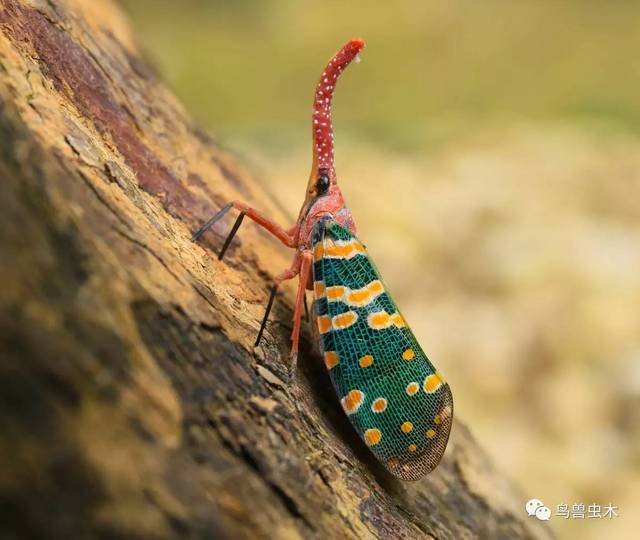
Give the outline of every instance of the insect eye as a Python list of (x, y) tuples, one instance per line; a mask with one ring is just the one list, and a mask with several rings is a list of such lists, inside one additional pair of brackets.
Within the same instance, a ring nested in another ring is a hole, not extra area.
[(316, 184), (317, 195), (324, 195), (328, 190), (330, 186), (330, 181), (329, 176), (325, 173), (321, 173), (318, 178)]

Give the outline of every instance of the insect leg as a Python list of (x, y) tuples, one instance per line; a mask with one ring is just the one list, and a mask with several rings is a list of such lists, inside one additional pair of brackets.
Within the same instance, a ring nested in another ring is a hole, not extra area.
[(299, 272), (299, 280), (293, 321), (292, 342), (292, 347), (290, 357), (290, 372), (291, 376), (295, 372), (297, 361), (299, 338), (302, 314), (305, 300), (307, 282), (309, 278), (313, 256), (312, 251), (304, 251), (301, 256), (301, 260)]
[(218, 258), (222, 259), (228, 247), (241, 224), (245, 215), (272, 234), (288, 247), (295, 247), (295, 243), (297, 232), (297, 225), (287, 231), (257, 211), (241, 201), (233, 201), (222, 208), (197, 231), (192, 235), (192, 241), (196, 241), (212, 226), (223, 217), (232, 207), (241, 211), (221, 250)]
[(258, 346), (262, 337), (276, 294), (279, 286), (283, 281), (294, 278), (299, 273), (300, 269), (301, 259), (297, 252), (292, 265), (292, 266), (274, 278), (273, 283), (264, 316), (263, 317), (256, 341), (254, 346)]
[(257, 347), (259, 344), (267, 322), (277, 291), (277, 285), (272, 285), (269, 298), (265, 312), (254, 346)]
[(218, 258), (221, 261), (224, 255), (241, 224), (244, 218), (245, 214), (241, 212), (236, 220), (220, 251)]
[(297, 232), (297, 227), (294, 226), (291, 230), (286, 230), (269, 219), (256, 210), (239, 201), (233, 201), (233, 206), (242, 212), (248, 217), (272, 234), (288, 247), (296, 247), (296, 241), (295, 237)]

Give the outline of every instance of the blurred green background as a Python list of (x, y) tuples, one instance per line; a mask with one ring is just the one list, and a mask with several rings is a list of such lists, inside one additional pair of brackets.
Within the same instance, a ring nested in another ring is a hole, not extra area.
[(124, 2), (135, 19), (141, 39), (185, 102), (196, 112), (199, 121), (215, 130), (222, 140), (258, 143), (271, 151), (288, 151), (308, 129), (309, 100), (323, 60), (346, 39), (360, 35), (368, 42), (367, 61), (346, 77), (358, 80), (342, 86), (335, 105), (342, 138), (348, 134), (396, 150), (423, 149), (425, 144), (461, 134), (480, 124), (494, 124), (515, 118), (564, 120), (584, 124), (598, 120), (637, 134), (640, 130), (640, 65), (636, 59), (640, 48), (640, 3), (615, 0), (611, 2), (539, 0), (512, 2), (491, 0), (371, 2), (252, 0), (128, 0)]
[(294, 217), (302, 200), (310, 163), (310, 112), (313, 89), (325, 62), (347, 39), (358, 36), (368, 41), (360, 64), (346, 71), (334, 102), (337, 169), (343, 191), (359, 225), (360, 233), (428, 354), (449, 379), (455, 394), (457, 415), (466, 421), (500, 466), (521, 484), (527, 496), (540, 498), (555, 512), (557, 504), (617, 504), (620, 515), (616, 520), (551, 518), (551, 525), (562, 538), (636, 538), (640, 520), (640, 236), (640, 1), (497, 0), (354, 2), (155, 0), (121, 0), (131, 15), (145, 51), (199, 123), (249, 163)]

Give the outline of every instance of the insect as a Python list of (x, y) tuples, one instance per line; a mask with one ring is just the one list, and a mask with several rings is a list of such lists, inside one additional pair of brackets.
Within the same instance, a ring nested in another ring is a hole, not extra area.
[(358, 433), (379, 461), (394, 475), (405, 480), (417, 480), (435, 468), (444, 453), (452, 424), (453, 402), (450, 387), (426, 356), (395, 304), (363, 244), (356, 235), (356, 226), (338, 185), (334, 159), (331, 105), (336, 83), (343, 70), (353, 61), (364, 46), (363, 40), (353, 39), (344, 45), (325, 67), (315, 91), (312, 122), (313, 161), (305, 199), (295, 225), (286, 230), (241, 201), (233, 201), (221, 209), (192, 236), (194, 241), (233, 208), (240, 212), (218, 256), (222, 258), (246, 215), (296, 252), (291, 267), (275, 277), (256, 342), (258, 346), (279, 286), (283, 281), (299, 277), (294, 313), (290, 365), (291, 373), (296, 367), (301, 322), (307, 289), (313, 290), (316, 333), (325, 364), (343, 408)]

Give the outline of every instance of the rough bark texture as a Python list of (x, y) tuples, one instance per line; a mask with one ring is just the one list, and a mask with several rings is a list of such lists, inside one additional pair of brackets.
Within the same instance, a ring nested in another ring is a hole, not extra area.
[(251, 224), (244, 225), (223, 263), (211, 256), (230, 227), (229, 220), (218, 224), (199, 246), (190, 242), (190, 232), (232, 197), (252, 202), (283, 224), (291, 222), (256, 178), (214, 141), (197, 130), (178, 103), (140, 59), (128, 27), (117, 7), (106, 0), (31, 1), (0, 0), (0, 490), (0, 537), (277, 538), (539, 538), (551, 536), (548, 529), (524, 517), (524, 497), (495, 469), (462, 422), (456, 420), (444, 460), (435, 472), (418, 483), (400, 483), (376, 464), (342, 413), (307, 327), (304, 331), (298, 374), (288, 383), (285, 370), (292, 312), (291, 294), (280, 296), (261, 347), (252, 348), (264, 306), (269, 277), (288, 265), (289, 254)]

